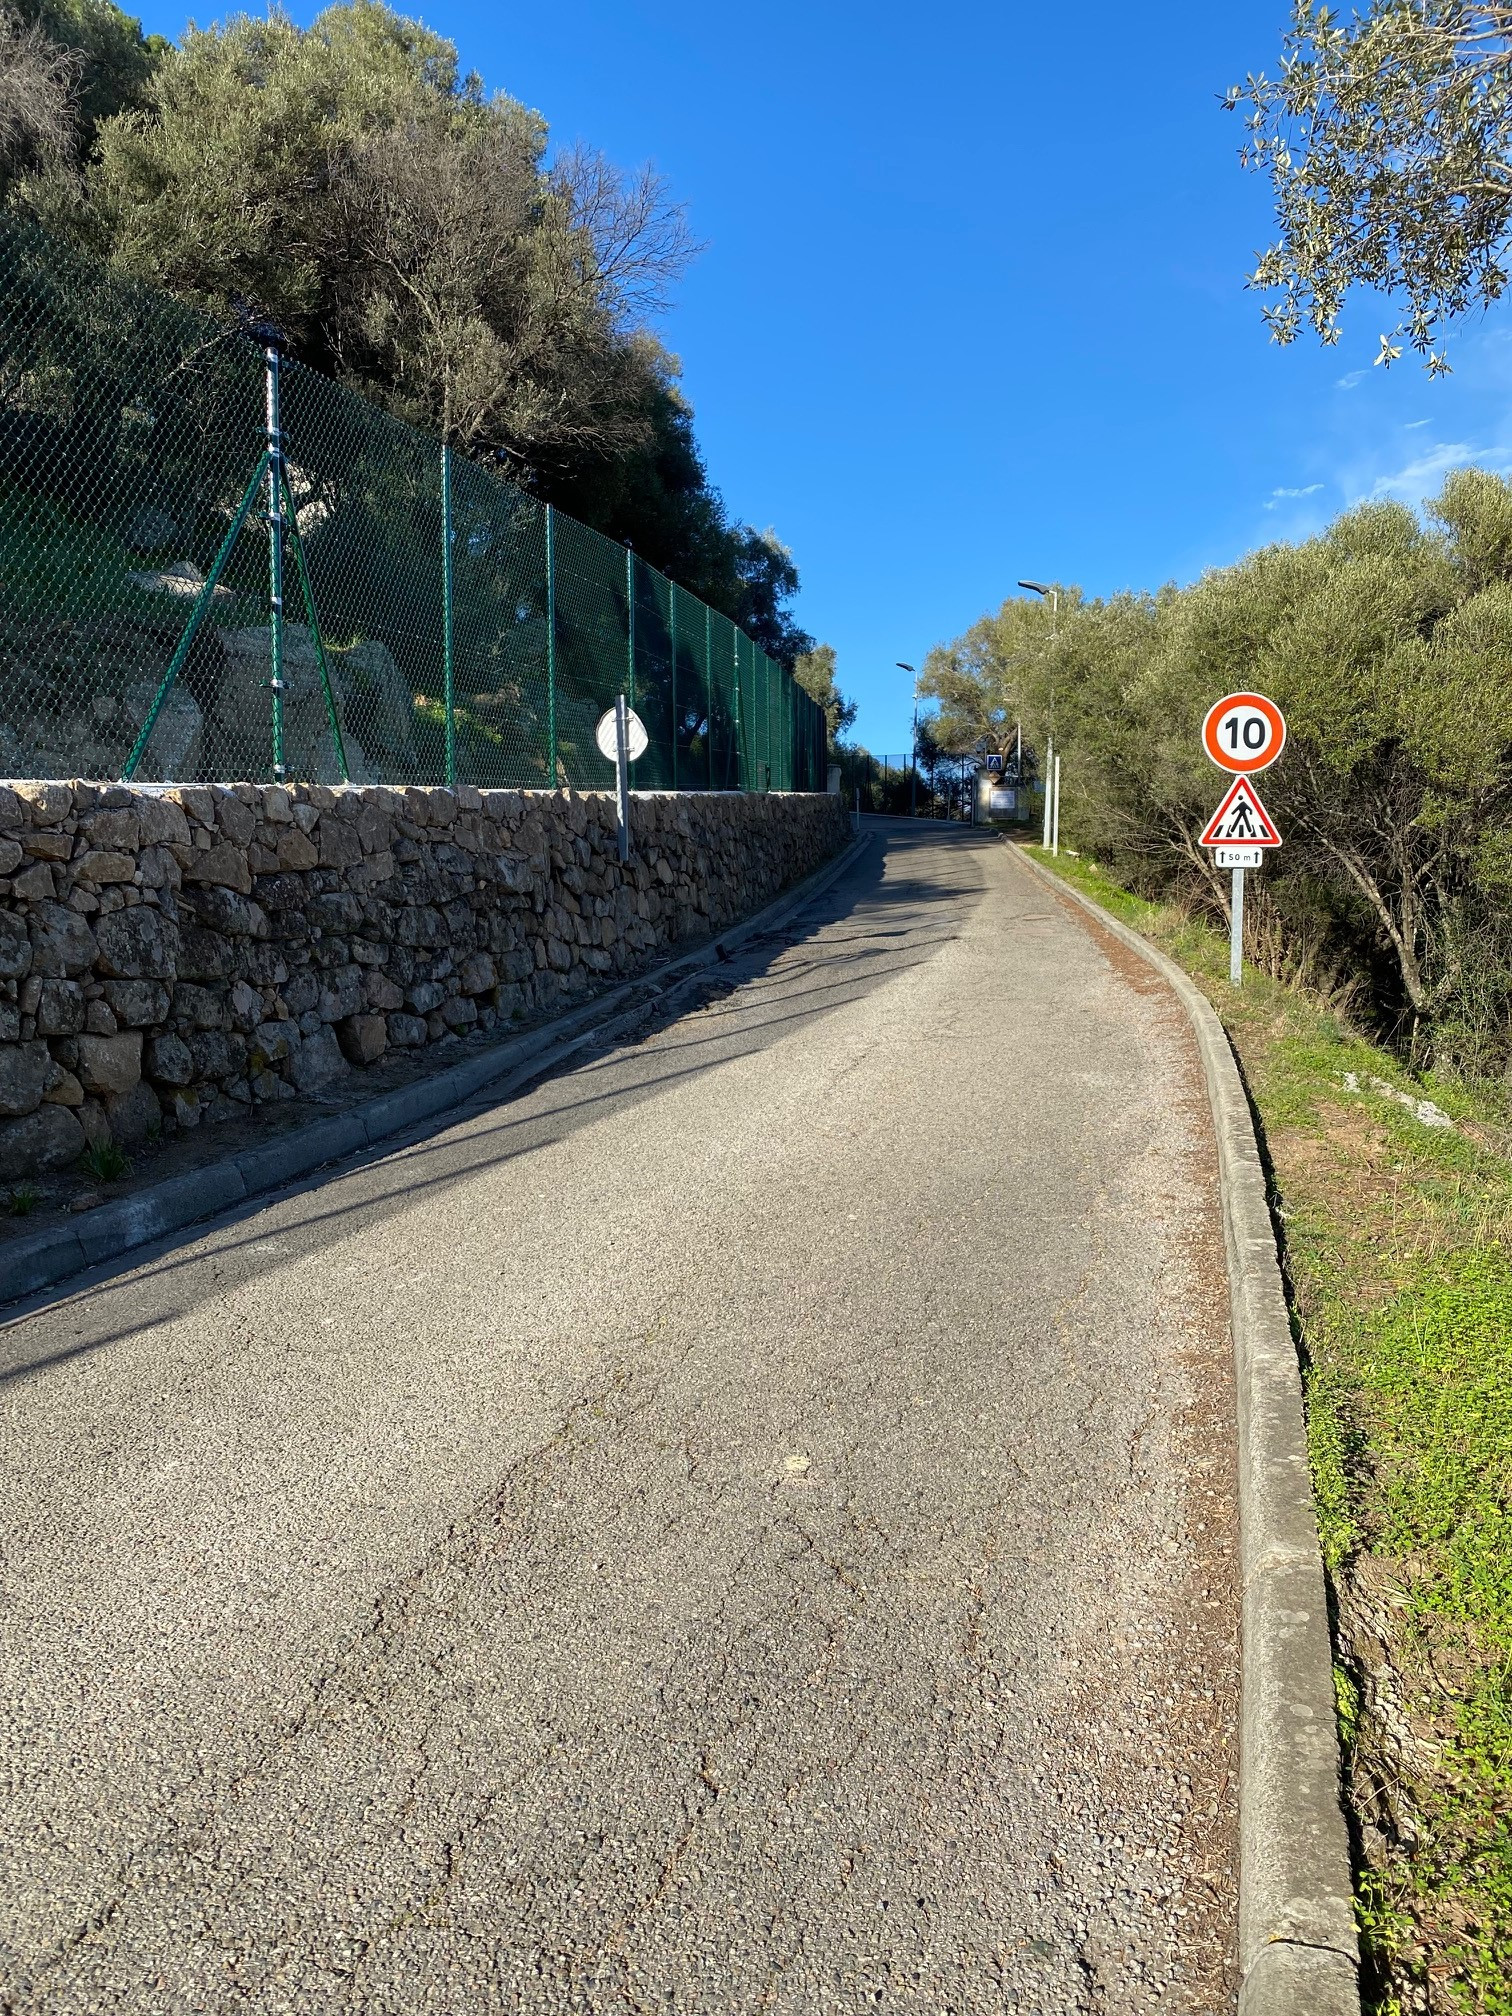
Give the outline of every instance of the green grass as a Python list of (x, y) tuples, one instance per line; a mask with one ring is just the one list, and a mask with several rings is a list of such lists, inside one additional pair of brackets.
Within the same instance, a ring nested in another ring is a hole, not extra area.
[(39, 1194), (35, 1187), (27, 1182), (14, 1187), (10, 1193), (7, 1207), (10, 1215), (19, 1216), (31, 1215), (39, 1200)]
[[(1237, 1049), (1262, 1126), (1302, 1353), (1309, 1445), (1324, 1557), (1345, 1621), (1336, 1676), (1340, 1731), (1362, 1828), (1357, 1898), (1375, 2013), (1391, 2016), (1426, 1989), (1431, 2010), (1512, 2016), (1512, 1179), (1505, 1098), (1500, 1088), (1418, 1078), (1304, 990), (1249, 972), (1237, 991), (1227, 981), (1227, 940), (1215, 929), (1120, 889), (1090, 861), (1062, 858), (1050, 866), (1180, 962), (1210, 994)], [(1349, 1627), (1368, 1597), (1370, 1618), (1386, 1630), (1389, 1694), (1370, 1689), (1349, 1654)], [(1370, 1080), (1437, 1105), (1457, 1124), (1432, 1128)], [(1378, 1827), (1385, 1792), (1409, 1824)]]

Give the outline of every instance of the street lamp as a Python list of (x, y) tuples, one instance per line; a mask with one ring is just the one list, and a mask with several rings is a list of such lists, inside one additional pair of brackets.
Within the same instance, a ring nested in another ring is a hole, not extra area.
[[(1054, 662), (1052, 657), (1045, 773), (1044, 821), (1042, 845), (1049, 849), (1052, 845), (1052, 834), (1058, 840), (1058, 761), (1054, 752)], [(1049, 601), (1052, 611), (1052, 646), (1056, 640), (1058, 625), (1059, 589), (1051, 584), (1021, 578), (1017, 585)]]
[(913, 740), (910, 762), (911, 787), (910, 794), (910, 816), (916, 816), (917, 776), (918, 708), (918, 677), (914, 666), (903, 661), (894, 661), (898, 668), (909, 672), (913, 679)]

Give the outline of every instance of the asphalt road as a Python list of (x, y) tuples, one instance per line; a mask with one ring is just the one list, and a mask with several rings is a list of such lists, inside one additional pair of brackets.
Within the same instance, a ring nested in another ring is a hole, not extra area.
[(85, 2012), (781, 2012), (1220, 2011), (1233, 2005), (1236, 1630), (1232, 1392), (1212, 1143), (1187, 1025), (1161, 986), (1033, 881), (1000, 840), (880, 821), (866, 855), (792, 926), (747, 948), (673, 1016), (498, 1105), (133, 1261), (0, 1329), (0, 2008), (12, 2016)]

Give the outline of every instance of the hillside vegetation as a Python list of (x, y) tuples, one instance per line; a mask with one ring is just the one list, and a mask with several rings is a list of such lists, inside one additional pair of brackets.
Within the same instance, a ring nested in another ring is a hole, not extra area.
[(654, 327), (696, 248), (682, 208), (651, 169), (625, 174), (590, 149), (551, 150), (545, 119), (462, 68), (452, 43), (374, 0), (329, 6), (304, 30), (279, 11), (186, 30), (177, 45), (149, 36), (108, 0), (0, 0), (0, 201), (221, 318), (277, 325), (295, 354), (635, 550), (734, 622), (788, 669), (813, 644), (789, 614), (799, 581), (793, 557), (774, 535), (733, 519), (705, 471), (673, 358)]
[(1015, 599), (929, 658), (925, 685), (941, 702), (935, 733), (949, 746), (969, 748), (984, 731), (1011, 743), (1015, 717), (1037, 752), (1052, 732), (1063, 761), (1063, 835), (1112, 869), (1128, 888), (1226, 924), (1229, 885), (1196, 842), (1220, 796), (1221, 778), (1201, 750), (1199, 729), (1207, 707), (1227, 691), (1257, 689), (1280, 703), (1290, 728), (1285, 755), (1257, 781), (1286, 844), (1256, 884), (1247, 916), (1250, 958), (1273, 975), (1301, 979), (1412, 1064), (1499, 1081), (1512, 1055), (1512, 487), (1493, 475), (1467, 469), (1452, 475), (1422, 521), (1400, 504), (1362, 505), (1306, 544), (1272, 546), (1184, 587), (1090, 601), (1067, 589), (1057, 611)]

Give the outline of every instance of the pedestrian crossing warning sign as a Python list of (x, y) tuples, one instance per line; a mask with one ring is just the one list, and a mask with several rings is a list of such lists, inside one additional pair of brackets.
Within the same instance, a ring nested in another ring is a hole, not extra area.
[(1275, 848), (1282, 844), (1281, 837), (1264, 806), (1253, 781), (1248, 776), (1239, 776), (1231, 787), (1201, 837), (1199, 844), (1208, 847), (1243, 845)]

